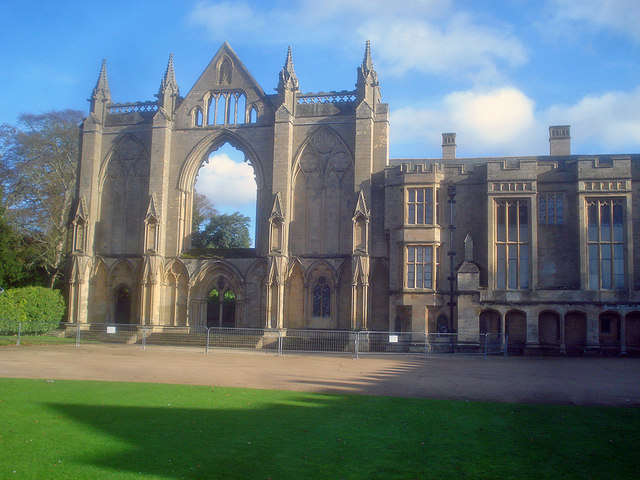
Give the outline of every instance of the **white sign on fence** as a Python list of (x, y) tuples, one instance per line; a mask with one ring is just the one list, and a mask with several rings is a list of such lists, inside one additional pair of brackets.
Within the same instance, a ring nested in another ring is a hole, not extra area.
[(116, 327), (114, 326), (107, 326), (106, 329), (106, 333), (109, 334), (115, 334), (116, 332)]
[(389, 343), (398, 343), (398, 335), (389, 335)]

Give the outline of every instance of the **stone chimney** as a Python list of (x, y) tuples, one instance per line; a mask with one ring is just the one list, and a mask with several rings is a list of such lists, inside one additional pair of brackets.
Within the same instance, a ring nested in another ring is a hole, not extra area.
[(549, 128), (550, 156), (566, 155), (571, 155), (570, 142), (570, 125), (559, 125), (557, 126), (550, 126)]
[(442, 133), (442, 159), (456, 159), (456, 133)]

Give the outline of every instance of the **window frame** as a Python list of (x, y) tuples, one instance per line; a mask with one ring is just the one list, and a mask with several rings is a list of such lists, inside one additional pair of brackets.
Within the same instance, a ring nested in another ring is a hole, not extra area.
[[(405, 289), (413, 291), (436, 291), (438, 287), (439, 270), (440, 262), (440, 246), (432, 243), (418, 243), (416, 244), (408, 244), (404, 246), (403, 279), (403, 284)], [(419, 277), (421, 281), (418, 281)]]
[[(533, 202), (531, 198), (525, 197), (502, 197), (493, 199), (494, 218), (493, 227), (493, 249), (494, 271), (493, 285), (494, 289), (504, 291), (522, 291), (531, 290), (533, 282), (533, 250), (532, 241), (533, 227), (532, 208)], [(521, 223), (523, 211), (526, 212), (526, 224)], [(499, 211), (504, 207), (504, 212)], [(514, 211), (510, 208), (515, 206)]]
[[(586, 271), (586, 284), (587, 290), (596, 291), (617, 291), (624, 290), (627, 285), (626, 273), (627, 267), (626, 262), (627, 254), (626, 201), (624, 197), (584, 197), (585, 221), (584, 225), (585, 239)], [(620, 221), (618, 223), (615, 206), (619, 208)], [(603, 211), (604, 212), (604, 220), (610, 223), (603, 223)], [(591, 216), (595, 212), (595, 219)]]
[(538, 224), (548, 226), (560, 226), (565, 224), (566, 218), (566, 200), (564, 192), (542, 192), (538, 194)]
[(404, 188), (403, 224), (410, 226), (432, 226), (439, 225), (440, 217), (440, 188), (434, 184), (428, 184), (426, 185), (412, 186)]

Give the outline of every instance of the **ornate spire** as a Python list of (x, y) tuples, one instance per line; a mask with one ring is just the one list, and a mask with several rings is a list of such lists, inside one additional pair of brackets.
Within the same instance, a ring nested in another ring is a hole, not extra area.
[(92, 100), (110, 101), (111, 97), (109, 88), (108, 84), (106, 68), (106, 61), (107, 60), (103, 59), (99, 77), (96, 86), (93, 91), (92, 96)]
[(168, 62), (164, 77), (161, 83), (159, 91), (159, 95), (163, 95), (168, 91), (171, 95), (178, 96), (179, 94), (179, 88), (176, 81), (173, 63), (173, 55), (171, 52), (170, 54)]
[(285, 63), (283, 68), (279, 75), (278, 90), (286, 89), (296, 91), (299, 89), (298, 79), (295, 73), (292, 58), (292, 53), (291, 46), (289, 46)]
[(366, 43), (364, 56), (362, 64), (358, 70), (358, 83), (363, 81), (372, 86), (376, 86), (378, 83), (377, 74), (374, 68), (371, 55), (370, 42), (368, 39)]
[(362, 67), (367, 76), (371, 70), (373, 70), (373, 63), (371, 57), (370, 42), (368, 39), (366, 42), (365, 50)]

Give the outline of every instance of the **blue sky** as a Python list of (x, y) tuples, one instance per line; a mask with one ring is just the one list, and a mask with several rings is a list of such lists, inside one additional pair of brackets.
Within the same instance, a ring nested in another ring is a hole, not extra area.
[(459, 156), (543, 154), (548, 150), (547, 126), (551, 124), (571, 124), (573, 153), (638, 152), (640, 146), (640, 2), (634, 0), (512, 0), (508, 2), (435, 0), (389, 2), (384, 0), (296, 0), (266, 2), (184, 1), (8, 1), (0, 2), (0, 122), (15, 122), (19, 113), (71, 108), (87, 111), (87, 100), (96, 80), (102, 58), (107, 58), (109, 79), (114, 101), (153, 100), (171, 51), (175, 56), (176, 73), (182, 94), (186, 94), (223, 41), (228, 41), (266, 92), (273, 92), (289, 43), (293, 49), (295, 67), (303, 92), (352, 89), (366, 39), (371, 40), (374, 65), (379, 75), (384, 100), (391, 105), (391, 157), (439, 157), (442, 132), (457, 131)]
[(625, 153), (640, 152), (640, 0), (517, 0), (505, 1), (414, 0), (390, 2), (386, 0), (188, 1), (139, 0), (117, 1), (0, 1), (0, 122), (14, 123), (21, 112), (35, 113), (68, 108), (87, 110), (90, 93), (95, 84), (102, 59), (106, 58), (112, 97), (117, 102), (154, 99), (170, 52), (174, 52), (177, 81), (184, 96), (223, 42), (227, 40), (265, 91), (273, 93), (288, 45), (292, 46), (295, 69), (303, 92), (353, 89), (366, 40), (371, 40), (374, 65), (378, 73), (384, 101), (391, 105), (391, 158), (440, 157), (441, 132), (457, 132), (458, 156), (531, 155), (548, 153), (548, 125), (571, 124), (572, 154)]

